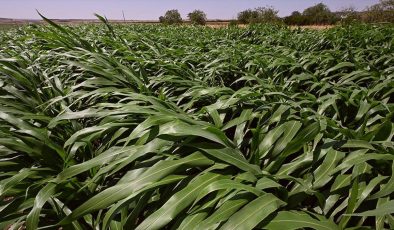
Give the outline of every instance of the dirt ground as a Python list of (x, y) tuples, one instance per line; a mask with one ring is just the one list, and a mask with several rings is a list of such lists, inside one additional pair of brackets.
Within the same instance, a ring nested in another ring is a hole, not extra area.
[(305, 26), (291, 26), (291, 28), (296, 29), (299, 27), (301, 27), (303, 29), (307, 29), (322, 30), (329, 29), (335, 27), (334, 25), (309, 25)]
[[(333, 25), (309, 25), (305, 26), (290, 26), (290, 28), (295, 29), (299, 28), (299, 27), (303, 29), (323, 30), (332, 28), (335, 26)], [(227, 27), (228, 25), (228, 23), (212, 24), (208, 23), (207, 26), (213, 28), (220, 28)], [(238, 27), (245, 28), (249, 25), (242, 24), (240, 25), (238, 25)]]

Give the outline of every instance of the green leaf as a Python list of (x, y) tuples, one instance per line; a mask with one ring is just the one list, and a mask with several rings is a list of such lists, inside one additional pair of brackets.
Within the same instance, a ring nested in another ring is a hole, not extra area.
[(326, 219), (324, 216), (316, 215), (313, 217), (304, 212), (298, 211), (281, 211), (271, 220), (262, 229), (273, 230), (284, 230), (282, 229), (290, 230), (294, 230), (308, 228), (319, 230), (339, 230), (340, 228), (331, 220)]
[(350, 214), (346, 214), (346, 215), (353, 216), (381, 216), (394, 213), (394, 200), (391, 200), (387, 202), (378, 207), (377, 209), (363, 212), (361, 213)]
[(109, 224), (120, 209), (124, 207), (134, 200), (136, 197), (141, 196), (142, 193), (146, 193), (148, 191), (159, 187), (165, 185), (171, 184), (179, 181), (185, 178), (186, 178), (186, 176), (174, 175), (170, 175), (166, 177), (141, 189), (136, 192), (132, 193), (131, 195), (120, 201), (115, 205), (111, 207), (111, 208), (106, 214), (103, 220), (103, 229), (107, 229), (107, 228)]
[(354, 67), (355, 65), (354, 63), (348, 62), (343, 62), (341, 63), (340, 63), (333, 67), (327, 70), (324, 74), (324, 75), (328, 75), (333, 72), (344, 68)]
[(194, 180), (189, 183), (185, 188), (178, 192), (173, 195), (161, 208), (152, 214), (147, 217), (136, 229), (138, 230), (147, 229), (159, 229), (163, 227), (176, 217), (176, 216), (186, 208), (193, 203), (193, 202), (197, 197), (197, 191), (198, 191), (219, 179), (223, 176), (219, 175), (221, 174), (207, 173), (198, 177)]
[(381, 190), (372, 195), (369, 199), (374, 199), (379, 198), (390, 195), (391, 194), (394, 192), (394, 160), (392, 163), (392, 169), (391, 167), (392, 174), (389, 180), (381, 189)]
[(302, 130), (302, 131), (298, 133), (296, 137), (288, 144), (281, 155), (286, 156), (291, 154), (299, 150), (306, 143), (314, 139), (317, 134), (318, 134), (320, 130), (320, 126), (318, 122), (315, 122)]
[(15, 175), (11, 177), (0, 181), (0, 197), (4, 197), (8, 190), (12, 189), (14, 186), (18, 185), (21, 181), (30, 176), (32, 176), (38, 172), (36, 172), (30, 169), (22, 169)]
[(166, 176), (171, 174), (177, 169), (183, 165), (198, 165), (205, 166), (213, 163), (200, 153), (197, 152), (187, 157), (183, 158), (179, 160), (173, 160), (161, 161), (151, 167), (138, 178), (125, 184), (118, 184), (107, 189), (94, 196), (74, 210), (71, 214), (61, 221), (60, 224), (67, 224), (81, 216), (85, 215), (99, 209), (107, 207), (113, 204), (118, 201), (123, 199), (129, 196), (133, 193), (155, 182), (160, 180)]
[(27, 229), (29, 230), (33, 230), (37, 229), (39, 220), (39, 216), (42, 208), (47, 201), (55, 194), (56, 190), (56, 184), (52, 183), (48, 183), (44, 188), (43, 187), (37, 195), (34, 202), (34, 205), (27, 217), (26, 224)]
[(171, 122), (161, 126), (160, 127), (159, 135), (168, 134), (166, 135), (183, 136), (199, 136), (223, 145), (224, 146), (230, 147), (234, 147), (234, 145), (219, 129), (212, 127), (201, 127), (194, 125), (188, 125), (184, 123), (179, 121), (174, 121), (176, 122)]
[(202, 145), (196, 144), (194, 146), (201, 150), (203, 153), (207, 153), (211, 156), (223, 161), (238, 168), (247, 172), (252, 172), (253, 174), (257, 174), (261, 173), (261, 172), (260, 168), (247, 162), (247, 160), (243, 157), (241, 152), (237, 150), (231, 148), (215, 149), (204, 148), (204, 146)]
[(324, 186), (332, 179), (332, 175), (336, 168), (339, 161), (344, 158), (345, 154), (341, 152), (337, 151), (333, 149), (330, 149), (326, 154), (326, 156), (323, 161), (321, 165), (317, 168), (313, 174), (314, 175), (313, 188), (319, 188)]
[(247, 230), (252, 229), (256, 226), (262, 221), (269, 215), (285, 204), (285, 203), (274, 196), (270, 194), (266, 194), (252, 201), (245, 206), (240, 210), (230, 217), (229, 220), (219, 229), (238, 229)]
[(243, 194), (241, 195), (237, 195), (221, 204), (219, 208), (211, 215), (197, 226), (196, 229), (216, 229), (221, 222), (225, 221), (235, 213), (242, 207), (253, 199), (252, 195), (248, 194)]
[(202, 199), (202, 198), (208, 194), (218, 190), (238, 190), (245, 191), (249, 192), (258, 196), (262, 195), (261, 191), (249, 185), (244, 184), (228, 179), (221, 179), (214, 182), (213, 182), (198, 192), (198, 196), (195, 200), (195, 203)]

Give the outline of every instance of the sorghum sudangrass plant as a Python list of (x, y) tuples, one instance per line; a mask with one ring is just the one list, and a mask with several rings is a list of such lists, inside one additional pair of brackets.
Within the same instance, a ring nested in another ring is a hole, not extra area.
[(17, 229), (22, 226), (32, 229), (188, 229), (375, 229), (394, 228), (394, 178), (393, 113), (394, 73), (393, 26), (352, 26), (335, 28), (323, 31), (297, 30), (274, 26), (213, 29), (201, 27), (171, 27), (139, 25), (86, 25), (67, 27), (53, 24), (49, 26), (30, 26), (4, 32), (0, 36), (0, 229)]

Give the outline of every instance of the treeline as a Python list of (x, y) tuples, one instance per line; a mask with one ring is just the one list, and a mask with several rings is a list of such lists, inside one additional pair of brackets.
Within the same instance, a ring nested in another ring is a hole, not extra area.
[[(238, 13), (237, 20), (231, 21), (232, 24), (236, 23), (241, 24), (272, 23), (277, 23), (291, 25), (330, 25), (340, 23), (363, 22), (370, 23), (387, 22), (394, 23), (394, 0), (380, 0), (379, 4), (372, 5), (363, 11), (359, 12), (353, 8), (349, 8), (336, 12), (332, 12), (329, 7), (322, 3), (310, 7), (304, 10), (303, 12), (295, 11), (289, 16), (282, 18), (278, 16), (278, 10), (272, 7), (261, 7), (253, 9), (249, 9)], [(180, 24), (184, 21), (177, 9), (166, 11), (165, 15), (159, 18), (160, 22), (166, 24)], [(205, 25), (207, 20), (206, 14), (200, 10), (196, 10), (188, 14), (188, 18), (191, 23), (197, 25)]]
[(380, 3), (374, 5), (370, 7), (364, 12), (356, 16), (360, 17), (360, 20), (367, 22), (389, 22), (394, 23), (394, 0), (380, 0)]
[(289, 25), (319, 25), (323, 24), (327, 25), (330, 24), (334, 24), (340, 20), (341, 18), (336, 14), (332, 12), (331, 11), (327, 6), (321, 3), (314, 6), (308, 8), (303, 11), (302, 13), (297, 11), (293, 12), (290, 16), (286, 17), (283, 19), (284, 23), (285, 23)]
[[(174, 9), (166, 12), (164, 16), (159, 17), (159, 21), (164, 24), (181, 24), (183, 21), (181, 16), (178, 10)], [(199, 25), (205, 25), (207, 20), (207, 16), (206, 15), (203, 11), (199, 10), (193, 10), (195, 11), (189, 13), (188, 16), (188, 18), (192, 24)]]
[(348, 8), (338, 12), (332, 12), (329, 7), (322, 3), (312, 6), (304, 10), (303, 12), (295, 11), (289, 16), (282, 18), (278, 17), (278, 11), (271, 7), (266, 7), (246, 10), (239, 13), (237, 18), (239, 23), (245, 24), (262, 23), (278, 23), (276, 22), (284, 23), (288, 25), (330, 25), (339, 23), (362, 22), (370, 23), (387, 22), (394, 23), (394, 0), (381, 0), (378, 4), (368, 7), (365, 11), (359, 12), (352, 8)]
[(331, 12), (329, 8), (325, 5), (321, 3), (306, 9), (302, 12), (295, 11), (289, 16), (283, 18), (283, 23), (290, 25), (312, 25), (321, 24), (330, 25), (338, 23), (362, 22), (371, 23), (387, 22), (394, 23), (394, 0), (382, 0), (377, 4), (373, 5), (369, 7), (363, 11), (359, 12), (352, 8), (344, 9), (338, 12)]

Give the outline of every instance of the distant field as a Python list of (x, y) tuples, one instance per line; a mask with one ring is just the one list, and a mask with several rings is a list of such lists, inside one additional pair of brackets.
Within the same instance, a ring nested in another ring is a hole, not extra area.
[[(100, 21), (96, 19), (54, 19), (51, 21), (53, 21), (59, 24), (89, 24), (100, 23)], [(160, 22), (156, 20), (110, 20), (110, 23), (123, 24), (157, 24)], [(19, 24), (40, 23), (44, 23), (44, 21), (40, 20), (35, 20), (13, 19), (5, 19), (0, 18), (0, 24)], [(210, 24), (227, 24), (230, 22), (227, 20), (208, 20), (207, 23)], [(190, 22), (186, 21), (184, 23), (188, 24)]]
[[(31, 23), (36, 24), (40, 24), (44, 23), (43, 21), (33, 20), (18, 20), (14, 21), (6, 20), (0, 20), (0, 28), (13, 28), (17, 25), (25, 25)], [(70, 25), (96, 24), (98, 24), (101, 22), (98, 20), (76, 20), (58, 19), (53, 21), (59, 24)], [(111, 20), (110, 23), (115, 24), (129, 24), (136, 25), (143, 24), (147, 25), (152, 24), (161, 24), (157, 21), (153, 20), (147, 21), (148, 20), (143, 21), (129, 20), (124, 21), (122, 20)], [(213, 28), (221, 28), (229, 26), (230, 21), (226, 20), (211, 20), (207, 22), (207, 26)], [(300, 28), (314, 29), (318, 30), (330, 28), (335, 27), (330, 25), (310, 25), (306, 26), (300, 26)], [(237, 25), (240, 27), (247, 27), (247, 25)], [(298, 28), (298, 26), (290, 26), (293, 28)], [(187, 21), (183, 24), (190, 24)]]
[(22, 25), (16, 24), (1, 24), (0, 22), (0, 30), (6, 30), (19, 27)]

